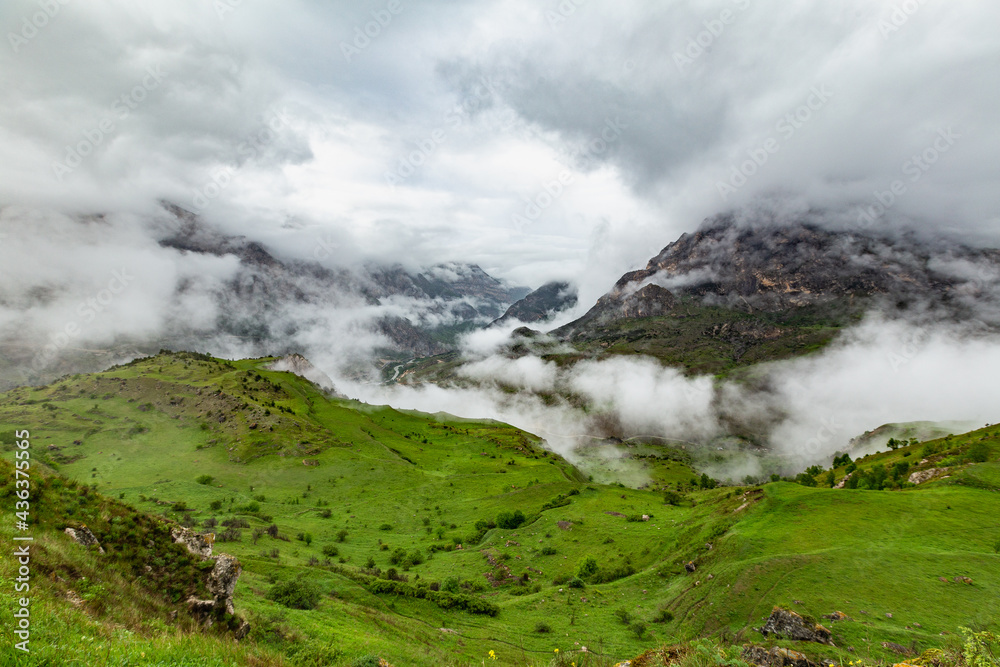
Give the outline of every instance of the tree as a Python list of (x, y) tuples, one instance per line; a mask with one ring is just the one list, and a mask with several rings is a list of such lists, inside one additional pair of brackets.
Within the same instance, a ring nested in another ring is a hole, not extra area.
[(516, 510), (513, 512), (501, 512), (497, 517), (496, 523), (499, 528), (506, 529), (515, 529), (525, 523), (526, 518), (521, 510)]
[(836, 480), (835, 473), (831, 470), (827, 472), (827, 473), (824, 479), (826, 485), (831, 488), (835, 486)]
[(890, 450), (894, 451), (905, 444), (905, 442), (897, 440), (895, 438), (891, 438), (886, 442), (887, 446)]
[(714, 489), (717, 485), (717, 481), (707, 475), (707, 473), (703, 473), (699, 481), (699, 486), (703, 489)]

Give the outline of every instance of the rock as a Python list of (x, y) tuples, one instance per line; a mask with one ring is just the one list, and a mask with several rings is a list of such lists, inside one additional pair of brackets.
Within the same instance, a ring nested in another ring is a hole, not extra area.
[(762, 647), (752, 646), (744, 646), (742, 653), (742, 657), (751, 664), (761, 667), (819, 667), (802, 653), (784, 648), (774, 647), (769, 650)]
[(854, 474), (853, 472), (845, 475), (833, 488), (836, 489), (840, 489), (844, 488), (847, 482), (852, 476)]
[(946, 583), (948, 583), (948, 579), (944, 577), (939, 577), (939, 581)]
[(911, 474), (908, 479), (908, 482), (915, 485), (923, 483), (942, 473), (946, 472), (949, 468), (932, 468), (921, 471), (918, 471)]
[(65, 532), (67, 534), (79, 544), (86, 547), (95, 546), (100, 554), (105, 554), (104, 550), (95, 536), (85, 525), (81, 524), (79, 528), (75, 529), (66, 527)]
[(892, 651), (898, 654), (909, 656), (915, 654), (911, 650), (906, 647), (896, 643), (890, 642), (882, 642), (882, 647)]
[(224, 607), (227, 613), (234, 614), (233, 594), (238, 578), (242, 571), (242, 566), (235, 557), (221, 553), (215, 560), (215, 565), (209, 576), (208, 586), (210, 591), (214, 596), (216, 605)]
[(956, 576), (953, 580), (957, 583), (963, 583), (971, 585), (974, 582), (971, 578), (963, 576)]
[(831, 632), (821, 625), (808, 622), (799, 614), (780, 607), (774, 607), (770, 616), (765, 624), (759, 631), (764, 635), (774, 634), (776, 637), (801, 641), (810, 641), (834, 646)]
[(822, 617), (833, 621), (845, 621), (850, 619), (845, 613), (838, 611), (833, 612)]
[(171, 529), (171, 535), (175, 543), (182, 544), (187, 548), (189, 552), (200, 557), (203, 561), (212, 557), (212, 550), (215, 537), (214, 533), (198, 534), (188, 529), (179, 527), (175, 527)]
[(891, 613), (887, 613), (885, 614), (887, 618), (893, 618), (893, 614)]
[(693, 561), (689, 561), (684, 567), (685, 567), (685, 569), (688, 573), (692, 573), (696, 571), (697, 567), (695, 563)]
[(234, 632), (234, 637), (236, 640), (240, 640), (244, 638), (249, 632), (251, 628), (250, 624), (244, 619), (242, 623)]

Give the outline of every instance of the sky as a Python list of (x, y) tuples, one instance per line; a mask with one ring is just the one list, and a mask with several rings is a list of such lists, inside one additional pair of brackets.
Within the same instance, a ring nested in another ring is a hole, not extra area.
[(0, 48), (0, 205), (68, 214), (134, 214), (139, 224), (163, 198), (198, 212), (212, 224), (295, 254), (315, 254), (316, 244), (336, 246), (331, 261), (359, 256), (428, 264), (449, 260), (476, 262), (495, 275), (533, 288), (552, 278), (575, 279), (590, 302), (624, 271), (641, 265), (667, 243), (721, 211), (768, 201), (793, 211), (819, 207), (842, 211), (849, 221), (888, 202), (885, 218), (960, 236), (971, 242), (994, 243), (998, 230), (998, 73), (1000, 6), (990, 3), (716, 0), (687, 2), (562, 0), (309, 2), (54, 0), (13, 0), (0, 7), (4, 43)]

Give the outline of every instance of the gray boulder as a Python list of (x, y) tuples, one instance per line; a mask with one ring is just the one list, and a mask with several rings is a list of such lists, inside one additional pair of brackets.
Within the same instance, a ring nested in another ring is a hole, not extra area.
[(776, 606), (765, 624), (759, 631), (765, 636), (772, 634), (779, 638), (820, 643), (833, 646), (832, 635), (830, 631), (818, 623), (807, 621), (800, 615), (792, 611)]

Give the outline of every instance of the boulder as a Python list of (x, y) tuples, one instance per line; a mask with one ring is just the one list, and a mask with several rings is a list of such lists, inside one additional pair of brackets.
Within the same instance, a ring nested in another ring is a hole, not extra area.
[(243, 567), (235, 557), (225, 554), (220, 554), (215, 560), (215, 565), (209, 576), (208, 584), (209, 590), (213, 594), (216, 606), (223, 607), (228, 614), (234, 614), (233, 593)]
[(689, 561), (689, 562), (685, 564), (685, 569), (688, 573), (692, 573), (696, 571), (697, 567), (695, 563), (693, 561)]
[(778, 647), (774, 647), (769, 650), (762, 647), (752, 646), (744, 646), (742, 653), (742, 657), (751, 664), (760, 667), (819, 667), (816, 663), (812, 662), (802, 653), (788, 649)]
[(840, 611), (833, 612), (822, 617), (832, 621), (845, 621), (850, 619), (846, 614)]
[(770, 616), (760, 631), (765, 636), (772, 634), (780, 638), (802, 641), (810, 641), (834, 646), (831, 632), (821, 625), (807, 621), (799, 614), (780, 607), (774, 607)]
[(79, 544), (86, 547), (96, 546), (99, 553), (103, 555), (105, 552), (94, 534), (85, 525), (81, 524), (80, 528), (66, 528), (65, 533), (67, 534)]
[(203, 561), (212, 557), (212, 550), (215, 537), (214, 533), (198, 534), (188, 529), (179, 527), (175, 527), (171, 529), (171, 535), (175, 543), (182, 544), (187, 548), (189, 552), (200, 557)]
[(915, 485), (923, 483), (947, 471), (947, 468), (930, 468), (925, 470), (915, 472), (911, 474), (908, 479), (908, 482)]
[(908, 656), (914, 655), (914, 652), (906, 647), (896, 643), (890, 642), (881, 642), (882, 647), (901, 655)]

